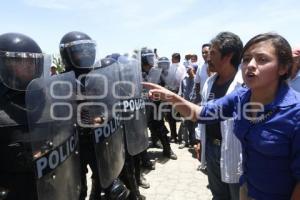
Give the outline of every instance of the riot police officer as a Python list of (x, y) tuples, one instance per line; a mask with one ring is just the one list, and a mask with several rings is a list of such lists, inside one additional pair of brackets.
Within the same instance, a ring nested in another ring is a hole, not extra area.
[(161, 69), (162, 71), (160, 78), (160, 85), (164, 87), (165, 87), (167, 81), (169, 68), (170, 68), (170, 62), (168, 58), (166, 57), (163, 57), (159, 58), (157, 63), (157, 67)]
[[(101, 60), (102, 65), (106, 66), (109, 63), (115, 62), (120, 64), (119, 70), (121, 81), (119, 85), (121, 90), (120, 95), (120, 102), (123, 106), (122, 112), (123, 118), (122, 123), (124, 128), (125, 150), (125, 162), (122, 170), (120, 175), (120, 179), (124, 182), (130, 191), (128, 198), (130, 200), (142, 200), (146, 198), (140, 193), (139, 186), (145, 187), (149, 188), (151, 186), (147, 183), (145, 184), (144, 178), (141, 173), (140, 158), (139, 153), (147, 148), (148, 144), (148, 139), (144, 132), (146, 127), (145, 122), (143, 116), (143, 107), (140, 102), (135, 105), (141, 109), (134, 110), (130, 110), (128, 106), (130, 101), (132, 103), (138, 98), (140, 94), (137, 89), (132, 95), (132, 91), (128, 85), (124, 85), (121, 83), (133, 83), (131, 84), (137, 87), (140, 83), (137, 76), (139, 73), (138, 63), (136, 59), (132, 60), (126, 56), (122, 56), (118, 53), (114, 53), (109, 55), (104, 59)], [(137, 115), (137, 113), (142, 117), (138, 119), (131, 118), (127, 116), (133, 115), (131, 116)], [(127, 98), (127, 96), (132, 96), (131, 98)], [(140, 106), (136, 105), (139, 104)]]
[[(78, 79), (77, 83), (80, 87), (80, 93), (84, 96), (77, 95), (77, 100), (78, 104), (86, 102), (85, 95), (86, 91), (85, 84), (86, 74), (90, 72), (93, 68), (96, 56), (96, 43), (85, 33), (73, 31), (64, 35), (60, 42), (60, 52), (66, 71), (74, 71), (77, 79)], [(87, 166), (88, 164), (92, 171), (92, 184), (91, 193), (89, 199), (100, 199), (101, 197), (101, 182), (99, 181), (100, 177), (99, 171), (102, 170), (95, 160), (99, 159), (98, 154), (94, 155), (97, 148), (92, 132), (95, 130), (78, 126), (79, 136), (81, 167), (81, 181), (82, 187), (80, 196), (80, 200), (85, 198), (87, 194), (87, 190), (86, 175), (88, 171)], [(110, 199), (124, 199), (129, 194), (125, 186), (118, 180), (113, 181), (111, 186), (106, 191)], [(80, 124), (88, 124), (93, 123), (93, 119), (91, 119), (90, 114), (88, 110), (82, 109), (80, 112)], [(114, 162), (109, 160), (103, 160), (103, 162)]]
[(37, 43), (29, 37), (18, 33), (7, 33), (0, 35), (0, 88), (1, 93), (0, 108), (1, 112), (0, 119), (0, 157), (1, 161), (0, 170), (0, 199), (37, 199), (36, 192), (34, 170), (33, 172), (32, 153), (29, 138), (26, 108), (25, 101), (25, 91), (30, 81), (42, 75), (43, 71), (43, 55), (41, 50)]
[[(158, 119), (154, 114), (159, 112), (159, 109), (160, 101), (153, 101), (154, 105), (155, 106), (146, 106), (147, 108), (147, 116), (148, 126), (151, 133), (152, 139), (154, 138), (153, 144), (154, 142), (155, 144), (155, 138), (158, 138), (160, 140), (163, 147), (163, 155), (168, 158), (175, 160), (177, 159), (177, 157), (171, 149), (169, 141), (167, 137), (168, 130), (165, 125), (164, 122), (163, 118)], [(148, 75), (150, 71), (154, 64), (154, 54), (151, 49), (142, 49), (141, 54), (142, 68), (142, 72), (144, 75), (144, 77)], [(165, 57), (163, 57), (158, 60), (158, 68), (162, 69), (167, 68), (164, 70), (162, 70), (163, 74), (161, 76), (161, 80), (159, 84), (164, 84), (164, 78), (165, 72), (168, 67), (168, 59)], [(157, 109), (156, 113), (155, 111), (152, 109)]]
[[(79, 32), (69, 32), (63, 36), (60, 42), (60, 53), (66, 72), (74, 71), (77, 80), (80, 75), (81, 75), (89, 72), (93, 66), (96, 56), (96, 44), (87, 34)], [(101, 194), (101, 190), (99, 181), (98, 176), (97, 167), (95, 161), (95, 155), (90, 152), (94, 152), (92, 141), (92, 136), (88, 133), (92, 130), (78, 127), (79, 137), (80, 151), (81, 173), (81, 187), (80, 200), (86, 199), (87, 191), (86, 175), (88, 172), (87, 165), (89, 165), (92, 171), (92, 187), (91, 192), (90, 199), (100, 198)], [(76, 82), (80, 85), (80, 89), (84, 90), (84, 83)], [(78, 105), (85, 99), (82, 97), (78, 97)], [(80, 114), (86, 114), (85, 112)], [(84, 118), (84, 116), (81, 117)]]
[[(154, 65), (154, 56), (155, 56), (152, 50), (147, 48), (142, 48), (140, 53), (141, 65), (141, 70), (143, 81), (148, 81), (147, 76), (150, 70)], [(155, 162), (151, 162), (147, 152), (147, 149), (140, 154), (140, 155), (142, 166), (151, 170), (154, 170), (155, 168)], [(146, 107), (146, 115), (148, 119), (149, 117), (149, 109), (147, 105)], [(152, 136), (152, 131), (151, 133), (151, 138)], [(154, 138), (154, 133), (153, 136)]]
[[(79, 191), (80, 185), (76, 178), (79, 171), (77, 167), (79, 160), (77, 149), (77, 139), (76, 134), (72, 134), (74, 127), (74, 121), (72, 116), (61, 120), (60, 109), (53, 108), (53, 112), (49, 109), (57, 100), (54, 96), (50, 94), (50, 85), (57, 83), (55, 88), (55, 94), (65, 94), (66, 90), (62, 90), (60, 83), (63, 77), (69, 77), (57, 75), (55, 78), (43, 78), (43, 71), (48, 72), (44, 70), (45, 56), (36, 42), (27, 36), (17, 33), (8, 33), (0, 36), (0, 86), (1, 90), (0, 110), (0, 130), (1, 134), (0, 153), (1, 162), (0, 171), (0, 179), (1, 195), (0, 199), (34, 199), (45, 200), (54, 198), (59, 200), (66, 199), (77, 199)], [(72, 79), (72, 74), (67, 81), (71, 86), (67, 92), (72, 98)], [(58, 102), (66, 104), (70, 107), (69, 112), (73, 108), (73, 104), (67, 100), (62, 99)], [(64, 180), (69, 184), (62, 184)], [(67, 197), (63, 192), (68, 193)]]

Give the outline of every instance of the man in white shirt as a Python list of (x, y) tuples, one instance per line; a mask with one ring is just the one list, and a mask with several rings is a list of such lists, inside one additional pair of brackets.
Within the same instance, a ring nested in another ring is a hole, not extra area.
[[(172, 55), (172, 63), (170, 67), (168, 72), (168, 76), (166, 79), (166, 87), (172, 91), (176, 93), (178, 93), (181, 81), (183, 80), (186, 74), (186, 69), (180, 62), (180, 60), (181, 58), (179, 53), (175, 53), (173, 54)], [(170, 127), (171, 137), (171, 141), (173, 141), (176, 143), (178, 142), (176, 128), (176, 121), (172, 113), (175, 113), (171, 111), (169, 112), (167, 112), (166, 118), (169, 123)]]
[(187, 54), (186, 56), (185, 54), (185, 60), (184, 58), (183, 65), (184, 65), (187, 70), (189, 65), (190, 65), (191, 61), (190, 62), (191, 56), (191, 54)]
[(195, 81), (194, 79), (195, 85), (195, 90), (196, 94), (200, 95), (202, 91), (203, 86), (205, 82), (208, 77), (208, 68), (207, 59), (209, 51), (211, 44), (206, 43), (208, 44), (202, 44), (202, 55), (204, 62), (204, 63), (200, 68), (199, 66), (196, 72)]
[(181, 57), (179, 53), (176, 53), (172, 54), (172, 63), (170, 66), (168, 73), (167, 82), (166, 81), (167, 88), (171, 90), (171, 91), (175, 91), (177, 93), (179, 89), (181, 81), (183, 80), (186, 74), (186, 68), (180, 63)]
[[(218, 123), (206, 125), (201, 124), (200, 128), (202, 153), (201, 158), (201, 164), (205, 165), (206, 163), (209, 184), (214, 200), (239, 200), (239, 179), (242, 172), (242, 154), (241, 145), (239, 141), (233, 133), (233, 119), (229, 119)], [(243, 48), (243, 44), (238, 36), (230, 32), (220, 32), (211, 42), (212, 44), (208, 58), (208, 63), (216, 73), (212, 76), (208, 78), (204, 85), (202, 93), (202, 104), (210, 100), (215, 100), (229, 94), (234, 90), (242, 85), (242, 77), (239, 69), (240, 59), (240, 55)]]
[[(204, 64), (197, 69), (194, 81), (195, 85), (194, 89), (195, 91), (194, 93), (195, 95), (192, 101), (192, 102), (197, 104), (201, 102), (201, 99), (202, 89), (205, 82), (209, 76), (208, 73), (208, 67), (207, 60), (209, 52), (209, 50), (211, 46), (211, 44), (207, 43), (202, 45), (202, 57), (204, 61)], [(197, 160), (198, 158), (201, 162), (201, 156), (200, 158), (201, 152), (201, 148), (200, 135), (199, 124), (195, 131), (195, 139), (196, 139), (195, 143), (194, 148), (196, 154)], [(198, 170), (203, 169), (201, 168), (205, 169), (205, 166), (201, 165), (198, 168)]]

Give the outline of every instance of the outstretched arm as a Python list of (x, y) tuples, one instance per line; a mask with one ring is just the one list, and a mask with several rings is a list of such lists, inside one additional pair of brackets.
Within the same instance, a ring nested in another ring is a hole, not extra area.
[(144, 88), (149, 89), (149, 98), (155, 100), (160, 100), (162, 101), (171, 103), (174, 107), (182, 116), (191, 120), (195, 122), (200, 114), (202, 109), (202, 107), (192, 103), (188, 101), (176, 94), (172, 92), (161, 86), (151, 83), (145, 82), (141, 83), (143, 84)]

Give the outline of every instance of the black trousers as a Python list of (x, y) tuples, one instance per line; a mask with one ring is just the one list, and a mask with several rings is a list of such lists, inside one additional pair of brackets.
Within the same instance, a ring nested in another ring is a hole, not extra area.
[[(164, 153), (170, 153), (171, 147), (170, 149), (170, 144), (167, 135), (168, 131), (169, 132), (165, 125), (163, 120), (153, 120), (150, 122), (148, 122), (148, 126), (151, 133), (153, 139), (154, 138), (156, 138), (160, 140), (162, 144)], [(155, 143), (156, 142), (155, 139), (151, 141)]]
[(166, 113), (166, 120), (168, 121), (170, 128), (171, 135), (171, 139), (174, 139), (175, 143), (176, 142), (178, 141), (177, 137), (178, 137), (176, 129), (176, 119), (174, 117), (173, 107), (170, 105), (169, 107), (170, 111)]
[(36, 185), (34, 178), (34, 174), (30, 173), (1, 173), (0, 176), (0, 190), (4, 190), (8, 191), (8, 196), (4, 199), (7, 200), (37, 200), (37, 196)]
[(27, 143), (16, 143), (19, 145), (10, 145), (11, 138), (7, 138), (8, 134), (2, 134), (0, 139), (0, 191), (8, 194), (5, 200), (37, 200), (37, 192), (35, 176), (33, 169), (34, 165), (32, 159), (31, 149), (31, 145)]
[(89, 199), (92, 200), (100, 199), (101, 197), (101, 187), (100, 185), (98, 172), (95, 154), (95, 151), (91, 135), (81, 135), (79, 138), (80, 152), (80, 156), (81, 172), (80, 177), (81, 175), (81, 185), (80, 200), (85, 200), (85, 199), (87, 195), (87, 185), (86, 176), (88, 172), (87, 164), (88, 165), (89, 165), (91, 169), (92, 173), (91, 180), (92, 178), (92, 184), (91, 193)]
[[(158, 138), (160, 140), (163, 146), (164, 153), (170, 153), (171, 150), (169, 141), (167, 136), (168, 132), (169, 132), (164, 123), (163, 116), (162, 118), (162, 113), (159, 113), (159, 107), (160, 103), (161, 102), (157, 101), (155, 102), (154, 103), (155, 107), (150, 107), (150, 106), (146, 108), (147, 116), (147, 122), (149, 129), (151, 133), (152, 142), (154, 143), (157, 142)], [(175, 125), (175, 133), (176, 131), (176, 123)]]
[(137, 156), (133, 156), (129, 155), (126, 151), (125, 163), (122, 170), (119, 178), (121, 179), (121, 180), (126, 186), (130, 191), (130, 193), (128, 199), (131, 200), (138, 200), (141, 194), (140, 193), (138, 184), (137, 180), (137, 176), (140, 176), (140, 167), (139, 163), (140, 159), (140, 155), (138, 154)]

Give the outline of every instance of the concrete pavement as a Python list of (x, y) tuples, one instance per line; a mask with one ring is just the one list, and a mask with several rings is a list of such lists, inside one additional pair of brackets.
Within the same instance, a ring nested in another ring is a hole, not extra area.
[[(210, 190), (207, 187), (208, 183), (206, 175), (199, 171), (196, 170), (199, 164), (198, 160), (192, 157), (192, 149), (186, 148), (182, 149), (178, 149), (178, 144), (171, 143), (171, 147), (178, 157), (178, 160), (171, 160), (163, 157), (162, 153), (162, 149), (152, 148), (148, 149), (149, 154), (152, 160), (156, 160), (156, 169), (151, 171), (147, 170), (143, 171), (147, 180), (150, 184), (150, 189), (144, 189), (140, 187), (140, 191), (142, 195), (146, 196), (146, 200), (211, 200), (212, 198)], [(90, 190), (91, 184), (90, 178), (88, 178), (88, 194), (89, 194)], [(89, 170), (88, 177), (92, 176), (91, 175), (91, 171)]]
[(178, 157), (178, 160), (171, 160), (167, 159), (162, 156), (162, 149), (150, 148), (148, 151), (151, 158), (156, 160), (156, 169), (151, 171), (144, 171), (145, 176), (149, 182), (151, 186), (149, 189), (140, 188), (141, 194), (145, 195), (148, 200), (208, 200), (212, 199), (211, 193), (207, 186), (208, 185), (207, 176), (201, 172), (196, 170), (199, 164), (198, 160), (192, 157), (192, 149), (185, 148), (183, 149), (178, 149), (178, 144), (171, 143), (172, 150), (175, 152)]

